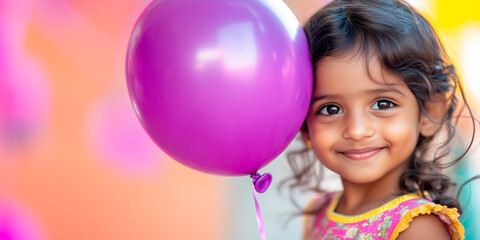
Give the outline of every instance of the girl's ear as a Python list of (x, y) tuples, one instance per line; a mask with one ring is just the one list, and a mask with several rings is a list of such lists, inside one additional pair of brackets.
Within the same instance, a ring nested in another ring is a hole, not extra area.
[(444, 122), (444, 118), (448, 110), (450, 104), (450, 100), (446, 99), (443, 97), (437, 97), (429, 101), (425, 102), (425, 107), (426, 113), (421, 113), (420, 122), (420, 134), (425, 137), (429, 137), (433, 135), (440, 130)]
[(303, 124), (300, 130), (302, 137), (303, 142), (307, 144), (308, 144), (309, 141), (311, 141), (310, 138), (307, 125), (305, 124), (307, 123), (303, 123)]

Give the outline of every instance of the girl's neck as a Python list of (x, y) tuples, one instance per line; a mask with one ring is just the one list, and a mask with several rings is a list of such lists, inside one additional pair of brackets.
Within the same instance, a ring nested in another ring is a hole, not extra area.
[(363, 184), (353, 183), (345, 179), (342, 179), (344, 190), (336, 209), (335, 212), (345, 215), (358, 215), (369, 211), (379, 207), (397, 197), (401, 194), (399, 182), (403, 169), (400, 171), (391, 172), (377, 181)]
[(398, 188), (391, 188), (386, 191), (376, 189), (365, 186), (365, 187), (350, 188), (346, 188), (343, 193), (337, 206), (335, 212), (345, 215), (358, 215), (362, 214), (379, 207), (386, 203), (395, 198), (399, 195), (400, 191)]

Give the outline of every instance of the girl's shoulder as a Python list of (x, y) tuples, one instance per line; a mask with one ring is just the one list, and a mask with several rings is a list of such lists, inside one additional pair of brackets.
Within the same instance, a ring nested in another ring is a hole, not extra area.
[(418, 198), (407, 201), (399, 205), (403, 208), (399, 209), (400, 217), (391, 235), (390, 239), (394, 240), (398, 237), (399, 233), (408, 229), (414, 218), (419, 216), (430, 215), (435, 215), (443, 224), (449, 232), (453, 240), (459, 240), (464, 239), (464, 228), (461, 224), (459, 220), (460, 215), (458, 213), (456, 208), (450, 208), (433, 202), (427, 198), (418, 197)]
[(448, 229), (453, 239), (463, 239), (464, 231), (463, 227), (458, 220), (459, 216), (456, 209), (451, 209), (444, 206), (433, 203), (430, 199), (423, 197), (419, 194), (408, 194), (398, 197), (391, 201), (377, 208), (360, 215), (352, 216), (348, 216), (335, 213), (336, 206), (341, 193), (326, 194), (312, 200), (310, 206), (310, 210), (315, 210), (305, 218), (305, 239), (335, 239), (335, 237), (351, 238), (360, 237), (371, 237), (371, 239), (396, 239), (399, 233), (406, 230), (414, 218), (426, 214), (435, 214), (444, 224)]

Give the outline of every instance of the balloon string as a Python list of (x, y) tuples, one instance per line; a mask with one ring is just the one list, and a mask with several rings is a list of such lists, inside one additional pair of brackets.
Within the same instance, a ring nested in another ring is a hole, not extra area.
[(261, 211), (258, 201), (256, 193), (255, 186), (253, 186), (253, 195), (255, 202), (256, 212), (257, 218), (257, 222), (259, 227), (261, 238), (261, 240), (266, 240), (265, 230), (264, 227)]

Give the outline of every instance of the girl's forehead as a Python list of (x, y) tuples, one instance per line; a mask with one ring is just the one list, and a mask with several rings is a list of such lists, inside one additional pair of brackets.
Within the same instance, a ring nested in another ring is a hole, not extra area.
[(349, 65), (362, 66), (366, 71), (371, 71), (366, 67), (371, 68), (376, 68), (381, 69), (382, 67), (380, 63), (379, 57), (377, 53), (372, 52), (366, 53), (357, 47), (353, 48), (353, 49), (333, 55), (328, 55), (321, 58), (316, 62), (315, 67), (316, 69), (321, 68), (325, 65), (339, 64), (342, 65), (351, 66)]
[(367, 59), (364, 54), (357, 53), (359, 54), (348, 54), (340, 56), (328, 56), (323, 58), (316, 63), (315, 70), (315, 87), (316, 91), (349, 91), (347, 90), (353, 91), (363, 89), (391, 86), (405, 86), (404, 81), (397, 75), (385, 69), (375, 55), (370, 55)]

